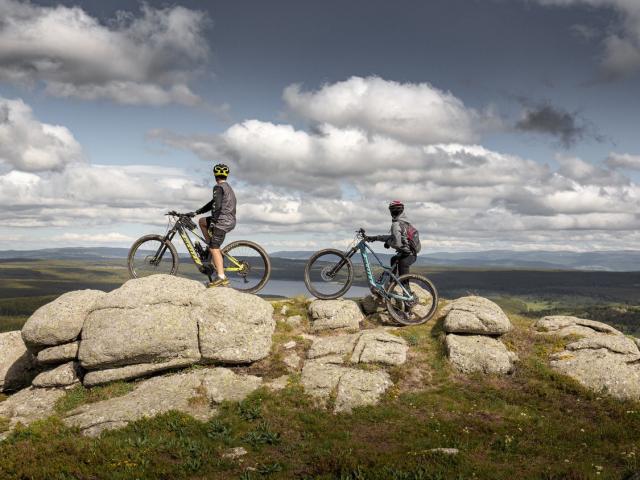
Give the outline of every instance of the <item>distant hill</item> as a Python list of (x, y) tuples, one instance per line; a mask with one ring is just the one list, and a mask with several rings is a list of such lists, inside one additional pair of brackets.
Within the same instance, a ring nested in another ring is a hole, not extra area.
[[(445, 266), (452, 267), (497, 268), (557, 269), (603, 271), (640, 271), (640, 250), (603, 251), (585, 252), (553, 251), (529, 251), (492, 250), (476, 252), (445, 252), (423, 253), (419, 255), (417, 265)], [(314, 253), (310, 251), (281, 251), (270, 254), (274, 257), (305, 260)], [(377, 254), (381, 259), (388, 262), (391, 254)]]
[(61, 260), (80, 259), (93, 260), (126, 258), (128, 254), (128, 248), (102, 247), (68, 247), (64, 248), (54, 248), (34, 250), (10, 250), (0, 251), (0, 259), (54, 259)]
[[(595, 271), (640, 271), (640, 250), (597, 251), (591, 252), (545, 251), (530, 251), (491, 250), (476, 252), (443, 252), (421, 253), (416, 265), (471, 268), (495, 268), (584, 270)], [(127, 258), (128, 248), (102, 247), (67, 247), (36, 250), (12, 250), (0, 251), (0, 260), (15, 259), (71, 259), (102, 260)], [(293, 260), (307, 260), (314, 252), (312, 251), (279, 251), (270, 253), (270, 257)], [(387, 264), (392, 255), (387, 253), (377, 254)], [(359, 257), (354, 257), (355, 262), (360, 262)]]

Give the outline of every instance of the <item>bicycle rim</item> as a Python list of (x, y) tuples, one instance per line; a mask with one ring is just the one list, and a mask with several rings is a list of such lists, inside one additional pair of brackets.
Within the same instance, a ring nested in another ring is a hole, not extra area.
[(254, 293), (262, 289), (268, 280), (271, 272), (271, 267), (269, 258), (264, 249), (255, 243), (247, 241), (238, 241), (230, 244), (223, 249), (223, 262), (225, 273), (230, 282), (229, 286), (237, 290), (249, 293)]
[[(438, 304), (438, 294), (434, 285), (425, 277), (413, 274), (407, 274), (399, 277), (400, 282), (405, 284), (408, 282), (409, 288), (413, 296), (413, 300), (409, 302), (392, 298), (388, 298), (386, 302), (387, 309), (391, 317), (397, 322), (403, 325), (415, 325), (425, 323), (435, 314)], [(387, 290), (388, 294), (392, 292), (398, 295), (406, 295), (400, 285), (394, 279), (390, 284)]]
[[(165, 242), (162, 236), (151, 235), (140, 239), (131, 247), (128, 258), (128, 267), (131, 278), (139, 278), (157, 274), (167, 274), (172, 275), (177, 272), (178, 264), (178, 257), (174, 246), (169, 242)], [(156, 255), (160, 252), (160, 258)]]
[(341, 252), (337, 250), (323, 250), (315, 254), (310, 258), (305, 267), (305, 283), (310, 293), (316, 297), (322, 299), (335, 299), (345, 294), (351, 286), (353, 278), (353, 269), (351, 261)]

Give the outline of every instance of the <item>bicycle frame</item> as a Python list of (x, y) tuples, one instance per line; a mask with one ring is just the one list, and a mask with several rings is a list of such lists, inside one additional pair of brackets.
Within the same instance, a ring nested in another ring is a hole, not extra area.
[[(369, 285), (377, 290), (386, 298), (391, 298), (403, 301), (410, 301), (414, 299), (413, 294), (405, 288), (405, 286), (400, 282), (398, 277), (393, 272), (392, 268), (386, 267), (380, 259), (367, 243), (364, 239), (363, 239), (346, 253), (347, 258), (350, 258), (358, 252), (359, 252), (362, 258), (363, 264)], [(386, 292), (384, 283), (387, 276), (394, 280), (401, 287), (403, 292), (407, 296), (403, 296), (390, 292)], [(368, 255), (368, 251), (372, 254), (384, 271), (380, 277), (381, 283), (378, 283), (374, 277)], [(334, 269), (336, 274), (342, 267), (342, 261)]]
[[(192, 260), (201, 272), (205, 273), (206, 267), (204, 266), (200, 257), (196, 251), (192, 241), (188, 234), (189, 231), (206, 244), (206, 240), (195, 232), (195, 228), (191, 228), (180, 217), (165, 236), (164, 241), (171, 242), (177, 233), (178, 233), (184, 244)], [(234, 265), (225, 268), (225, 271), (232, 272), (240, 272), (245, 268), (243, 264), (232, 256), (223, 252), (222, 255), (230, 261)], [(162, 244), (159, 248), (155, 255), (154, 259), (151, 263), (158, 265), (167, 248), (166, 244)]]

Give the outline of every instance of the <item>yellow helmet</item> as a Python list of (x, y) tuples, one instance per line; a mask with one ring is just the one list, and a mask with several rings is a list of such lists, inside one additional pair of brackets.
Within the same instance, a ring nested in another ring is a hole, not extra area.
[(213, 172), (215, 177), (224, 177), (224, 178), (228, 177), (230, 171), (228, 166), (224, 164), (216, 164), (213, 168)]

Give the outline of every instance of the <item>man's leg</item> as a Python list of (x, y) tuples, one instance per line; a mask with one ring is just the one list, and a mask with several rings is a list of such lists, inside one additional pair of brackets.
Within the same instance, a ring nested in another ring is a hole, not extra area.
[(201, 217), (199, 220), (199, 225), (207, 244), (209, 243), (211, 238), (208, 230), (210, 222), (210, 217)]
[(223, 257), (220, 248), (211, 248), (210, 250), (212, 257), (214, 266), (216, 270), (217, 274), (219, 278), (225, 278), (223, 263)]
[[(410, 273), (410, 267), (416, 260), (416, 255), (402, 255), (398, 261), (398, 265), (399, 275), (404, 275)], [(404, 287), (410, 290), (408, 281), (403, 281)]]
[(213, 227), (211, 231), (209, 246), (212, 259), (218, 278), (211, 283), (210, 286), (223, 286), (228, 285), (229, 281), (226, 277), (224, 271), (223, 258), (220, 247), (224, 241), (226, 234), (225, 232), (217, 228)]

